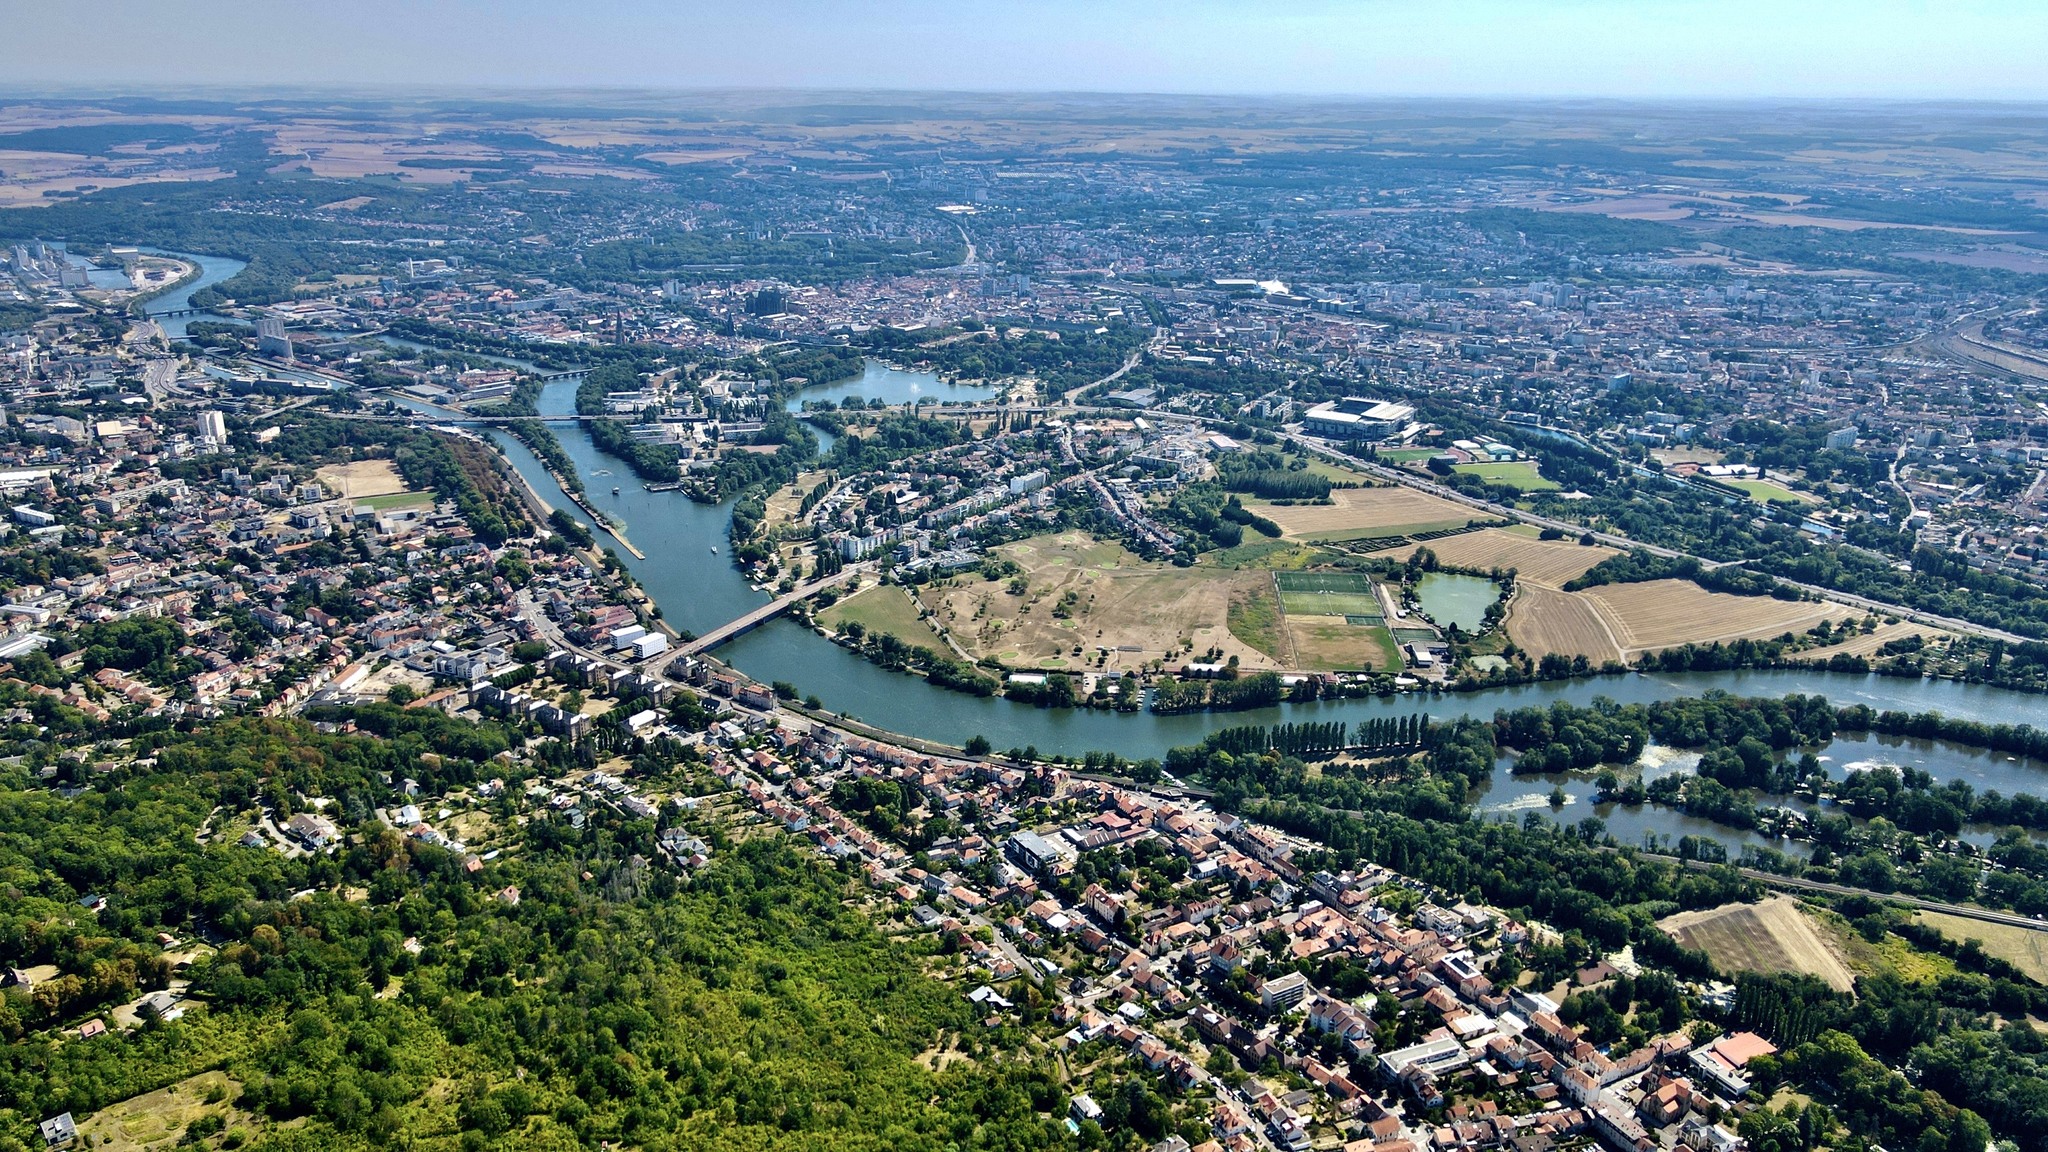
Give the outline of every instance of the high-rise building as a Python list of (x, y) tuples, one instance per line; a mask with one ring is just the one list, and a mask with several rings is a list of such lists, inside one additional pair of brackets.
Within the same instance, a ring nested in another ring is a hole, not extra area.
[(271, 316), (258, 319), (258, 354), (289, 360), (293, 358), (293, 346), (282, 318)]
[(196, 424), (197, 432), (201, 438), (217, 444), (225, 444), (227, 440), (224, 418), (221, 412), (208, 410), (198, 413)]

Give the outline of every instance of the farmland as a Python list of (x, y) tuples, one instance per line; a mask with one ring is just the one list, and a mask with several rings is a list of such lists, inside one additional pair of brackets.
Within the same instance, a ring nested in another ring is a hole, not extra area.
[[(1426, 546), (1445, 564), (1484, 571), (1492, 568), (1515, 569), (1521, 582), (1557, 589), (1615, 551), (1601, 546), (1581, 546), (1570, 540), (1543, 541), (1505, 529), (1491, 528), (1429, 542)], [(1415, 545), (1404, 545), (1372, 554), (1401, 560), (1413, 553)]]
[(1802, 973), (1818, 977), (1839, 991), (1849, 991), (1854, 977), (1841, 957), (1831, 948), (1797, 900), (1781, 895), (1755, 905), (1733, 904), (1717, 908), (1681, 913), (1658, 922), (1658, 926), (1684, 947), (1705, 951), (1717, 967), (1725, 971), (1781, 972)]
[(1263, 569), (1182, 568), (1146, 561), (1116, 545), (1077, 531), (1002, 545), (994, 554), (1019, 565), (1021, 576), (992, 582), (970, 571), (920, 593), (951, 635), (978, 658), (993, 657), (1013, 666), (1062, 667), (1090, 657), (1099, 646), (1111, 649), (1109, 668), (1130, 668), (1183, 651), (1218, 648), (1248, 668), (1277, 668), (1274, 656), (1240, 637), (1231, 627), (1231, 602), (1239, 602), (1238, 627), (1260, 640), (1270, 635), (1246, 620), (1244, 606), (1272, 599), (1272, 575)]
[(1262, 506), (1260, 512), (1281, 526), (1286, 536), (1321, 541), (1387, 536), (1460, 527), (1480, 516), (1472, 508), (1402, 486), (1333, 490), (1330, 505), (1302, 504), (1287, 506)]
[(1851, 610), (1831, 602), (1789, 601), (1708, 591), (1689, 581), (1658, 580), (1639, 583), (1596, 587), (1580, 593), (1606, 621), (1625, 657), (1684, 644), (1774, 637), (1788, 631), (1800, 632), (1823, 620), (1840, 620), (1856, 615)]
[(1566, 656), (1583, 655), (1594, 665), (1623, 659), (1623, 653), (1610, 625), (1583, 595), (1525, 583), (1518, 586), (1504, 623), (1506, 634), (1535, 658), (1553, 654)]

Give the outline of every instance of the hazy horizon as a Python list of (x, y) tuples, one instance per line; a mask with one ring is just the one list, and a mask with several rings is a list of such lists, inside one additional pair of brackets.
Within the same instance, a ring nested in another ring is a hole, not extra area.
[(1682, 0), (1481, 0), (1450, 6), (1410, 0), (1303, 0), (1277, 13), (1223, 0), (1019, 3), (993, 0), (942, 5), (896, 0), (853, 5), (811, 0), (768, 0), (742, 7), (613, 0), (570, 6), (466, 1), (429, 5), (373, 0), (346, 5), (198, 0), (161, 4), (122, 0), (90, 6), (33, 5), (11, 0), (0, 6), (19, 46), (0, 67), (0, 90), (107, 93), (200, 88), (336, 90), (980, 92), (1363, 99), (1534, 100), (2029, 102), (2048, 99), (2048, 73), (2037, 62), (2048, 41), (2048, 6), (1981, 0), (1936, 6), (1905, 0), (1730, 0), (1721, 4)]

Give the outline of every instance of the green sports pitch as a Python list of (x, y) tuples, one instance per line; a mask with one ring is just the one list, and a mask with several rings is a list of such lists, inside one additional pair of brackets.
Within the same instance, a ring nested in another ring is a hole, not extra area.
[(1381, 617), (1382, 609), (1368, 578), (1354, 573), (1277, 572), (1275, 577), (1283, 608), (1289, 616)]

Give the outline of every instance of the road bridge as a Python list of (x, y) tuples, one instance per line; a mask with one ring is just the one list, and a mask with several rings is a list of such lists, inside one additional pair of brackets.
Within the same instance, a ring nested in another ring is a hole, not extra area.
[(800, 586), (788, 593), (675, 648), (641, 662), (642, 670), (652, 670), (663, 666), (678, 655), (696, 655), (713, 649), (783, 614), (796, 604), (826, 589), (841, 585), (872, 569), (872, 565), (864, 563), (849, 566), (834, 574)]

